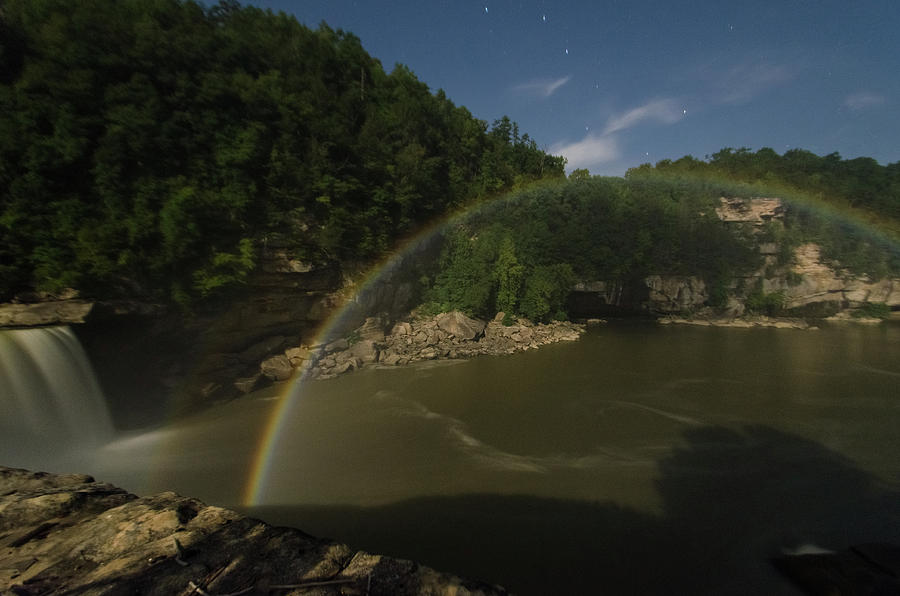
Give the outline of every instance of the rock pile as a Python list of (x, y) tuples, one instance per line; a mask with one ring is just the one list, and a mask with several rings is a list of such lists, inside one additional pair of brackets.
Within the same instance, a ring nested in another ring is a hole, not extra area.
[(464, 359), (482, 355), (501, 355), (532, 349), (555, 342), (576, 340), (584, 331), (584, 325), (567, 322), (554, 322), (547, 324), (535, 324), (522, 318), (509, 325), (503, 325), (504, 313), (499, 313), (490, 323), (473, 319), (460, 312), (449, 312), (430, 317), (417, 317), (410, 321), (396, 322), (386, 333), (379, 318), (369, 318), (347, 338), (338, 339), (324, 345), (292, 348), (262, 361), (259, 375), (277, 382), (286, 379), (297, 369), (302, 369), (313, 378), (326, 379), (370, 365), (399, 366), (419, 361), (445, 358)]
[(82, 475), (59, 476), (0, 467), (0, 593), (21, 596), (43, 594), (210, 594), (312, 594), (423, 595), (427, 594), (496, 595), (507, 594), (503, 588), (461, 579), (414, 563), (354, 550), (345, 545), (315, 538), (293, 528), (277, 528), (222, 508), (171, 493), (138, 498), (118, 488)]

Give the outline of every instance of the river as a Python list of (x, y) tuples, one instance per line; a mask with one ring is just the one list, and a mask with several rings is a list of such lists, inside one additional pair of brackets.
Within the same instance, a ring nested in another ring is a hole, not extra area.
[(900, 325), (835, 325), (812, 330), (702, 328), (635, 322), (615, 322), (590, 329), (582, 340), (509, 356), (360, 371), (328, 381), (309, 382), (297, 389), (268, 462), (270, 472), (254, 507), (240, 505), (261, 433), (278, 405), (283, 386), (265, 390), (161, 427), (123, 434), (99, 449), (31, 459), (21, 453), (3, 464), (88, 473), (140, 493), (173, 490), (376, 552), (414, 559), (428, 565), (504, 585), (520, 594), (795, 594), (770, 566), (768, 557), (807, 543), (841, 550), (853, 543), (900, 540)]

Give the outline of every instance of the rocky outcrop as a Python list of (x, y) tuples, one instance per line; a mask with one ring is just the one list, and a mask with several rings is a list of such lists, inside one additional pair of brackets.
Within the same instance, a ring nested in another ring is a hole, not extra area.
[(94, 306), (93, 302), (75, 299), (55, 300), (30, 303), (16, 303), (0, 304), (0, 327), (25, 327), (74, 324), (83, 323), (91, 312)]
[(366, 553), (342, 544), (315, 538), (295, 529), (277, 528), (222, 508), (169, 492), (141, 498), (84, 475), (59, 476), (0, 467), (0, 592), (22, 596), (42, 594), (137, 594), (148, 595), (195, 594), (249, 594), (486, 595), (506, 594), (503, 588), (466, 580), (407, 561)]
[(644, 279), (649, 291), (649, 295), (646, 307), (652, 312), (666, 314), (694, 310), (704, 305), (709, 297), (705, 282), (700, 278), (689, 276), (671, 276), (651, 275)]
[(701, 313), (697, 316), (687, 317), (666, 316), (658, 318), (658, 323), (665, 325), (670, 324), (680, 324), (698, 326), (705, 326), (739, 328), (759, 328), (763, 327), (785, 329), (818, 329), (803, 319), (760, 316), (753, 316), (736, 318), (732, 317), (719, 317), (714, 314)]
[(761, 226), (770, 221), (783, 218), (784, 214), (784, 208), (782, 200), (778, 198), (760, 198), (756, 197), (747, 199), (739, 197), (720, 197), (720, 203), (716, 210), (717, 218), (726, 223), (750, 224), (756, 226)]
[[(575, 285), (570, 298), (570, 309), (582, 316), (590, 316), (594, 313), (605, 314), (639, 312), (671, 318), (675, 315), (694, 315), (681, 318), (700, 324), (723, 324), (741, 316), (749, 326), (761, 325), (759, 317), (745, 318), (745, 303), (752, 294), (776, 295), (776, 301), (787, 315), (820, 318), (862, 307), (869, 303), (883, 304), (894, 310), (900, 310), (900, 279), (872, 280), (865, 276), (854, 276), (835, 263), (823, 260), (818, 244), (808, 243), (795, 248), (793, 259), (785, 259), (779, 244), (772, 240), (771, 230), (781, 225), (785, 211), (783, 203), (779, 198), (757, 198), (721, 197), (715, 214), (725, 225), (740, 231), (746, 237), (757, 238), (757, 247), (762, 259), (758, 270), (732, 282), (725, 290), (727, 294), (714, 309), (709, 307), (710, 290), (703, 279), (691, 276), (651, 275), (627, 284), (617, 281), (598, 281), (582, 282)], [(865, 320), (847, 315), (841, 319)], [(787, 321), (784, 325), (795, 326), (795, 322)]]
[(460, 312), (455, 311), (448, 313), (443, 313), (436, 316), (434, 320), (438, 328), (452, 337), (462, 340), (474, 340), (481, 336), (485, 328), (485, 322), (469, 318)]
[(767, 292), (780, 292), (784, 295), (786, 308), (796, 308), (815, 303), (830, 302), (836, 303), (837, 308), (856, 308), (867, 302), (883, 303), (891, 307), (900, 306), (900, 279), (884, 279), (874, 282), (866, 277), (858, 277), (836, 270), (822, 259), (818, 245), (811, 243), (798, 246), (794, 254), (794, 263), (789, 269), (794, 275), (789, 278), (782, 275), (764, 281), (763, 289)]
[[(397, 366), (425, 360), (442, 359), (462, 359), (485, 355), (509, 354), (536, 348), (550, 343), (577, 340), (584, 331), (586, 326), (568, 322), (535, 324), (522, 318), (509, 325), (503, 325), (504, 313), (499, 313), (490, 323), (473, 319), (460, 312), (451, 312), (429, 317), (417, 317), (410, 321), (401, 321), (394, 324), (389, 333), (376, 333), (371, 330), (383, 328), (385, 322), (379, 317), (368, 318), (361, 327), (349, 334), (352, 341), (342, 337), (322, 345), (290, 348), (277, 358), (279, 362), (289, 361), (292, 367), (313, 378), (326, 379), (370, 365)], [(368, 328), (368, 339), (360, 339)]]

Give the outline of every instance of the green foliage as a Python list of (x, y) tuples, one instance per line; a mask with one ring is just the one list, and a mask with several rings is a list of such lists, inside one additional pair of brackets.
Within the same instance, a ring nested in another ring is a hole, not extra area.
[(900, 274), (900, 162), (883, 166), (870, 158), (843, 160), (837, 152), (822, 157), (801, 149), (790, 150), (781, 155), (766, 147), (754, 153), (746, 148), (736, 149), (726, 148), (701, 161), (688, 156), (675, 161), (664, 160), (653, 166), (646, 164), (628, 171), (626, 177), (631, 180), (681, 180), (723, 189), (721, 194), (731, 196), (777, 196), (787, 200), (784, 228), (768, 226), (763, 237), (778, 244), (778, 265), (790, 264), (795, 246), (805, 242), (814, 242), (820, 245), (823, 257), (851, 273), (876, 279)]
[(723, 301), (733, 273), (752, 271), (761, 261), (753, 240), (726, 231), (717, 218), (700, 215), (711, 212), (718, 195), (704, 185), (676, 184), (659, 180), (626, 180), (594, 177), (577, 182), (546, 184), (518, 192), (486, 205), (449, 229), (433, 282), (425, 293), (432, 310), (459, 309), (480, 317), (491, 317), (501, 310), (510, 318), (520, 315), (539, 322), (565, 316), (567, 298), (576, 280), (634, 281), (653, 273), (703, 276), (715, 287), (721, 285)]
[(521, 287), (525, 271), (525, 267), (519, 264), (515, 252), (515, 247), (511, 236), (507, 235), (503, 240), (500, 247), (496, 263), (495, 273), (497, 285), (497, 292), (495, 308), (498, 312), (511, 313), (516, 312)]
[(871, 318), (886, 319), (890, 317), (891, 311), (890, 307), (886, 303), (866, 302), (852, 312), (852, 316), (858, 318)]
[(565, 320), (567, 317), (565, 311), (565, 301), (572, 287), (576, 280), (574, 272), (568, 263), (536, 266), (526, 280), (521, 311), (524, 316), (534, 321), (546, 321), (550, 319)]
[(450, 101), (441, 90), (434, 94), (402, 64), (389, 73), (363, 49), (357, 36), (323, 25), (312, 31), (291, 17), (226, 0), (208, 8), (192, 0), (6, 0), (0, 10), (0, 293), (0, 299), (26, 287), (55, 288), (70, 285), (91, 293), (145, 294), (186, 304), (244, 283), (252, 270), (262, 238), (276, 234), (305, 245), (303, 252), (310, 260), (377, 258), (422, 223), (487, 195), (544, 178), (563, 177), (564, 159), (545, 154), (505, 116), (490, 127)]
[(784, 311), (785, 303), (785, 295), (781, 291), (766, 293), (762, 290), (762, 281), (760, 280), (756, 287), (747, 297), (745, 301), (745, 306), (748, 311), (752, 313), (761, 314), (769, 316), (778, 316)]

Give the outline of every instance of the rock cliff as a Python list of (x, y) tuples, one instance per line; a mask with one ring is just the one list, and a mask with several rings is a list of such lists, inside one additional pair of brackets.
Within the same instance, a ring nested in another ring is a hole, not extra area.
[(346, 545), (315, 538), (295, 529), (277, 528), (222, 508), (169, 492), (141, 498), (84, 475), (53, 475), (0, 467), (0, 592), (20, 596), (50, 594), (118, 595), (122, 594), (161, 595), (285, 594), (434, 595), (506, 595), (504, 588), (466, 580), (407, 561), (357, 551)]
[[(766, 225), (782, 225), (785, 209), (779, 198), (750, 198), (722, 197), (715, 213), (725, 226), (749, 233), (750, 237), (758, 237), (757, 247), (762, 261), (760, 268), (746, 277), (735, 280), (728, 289), (727, 306), (717, 308), (716, 316), (736, 317), (744, 314), (746, 302), (750, 294), (758, 289), (765, 294), (778, 294), (783, 309), (787, 314), (826, 315), (849, 309), (856, 309), (867, 303), (879, 303), (896, 310), (900, 307), (900, 279), (883, 279), (874, 281), (865, 276), (855, 276), (822, 258), (818, 244), (810, 243), (795, 247), (789, 263), (778, 263), (779, 245), (767, 239), (763, 232)], [(710, 290), (700, 277), (657, 274), (626, 284), (620, 281), (591, 281), (578, 283), (573, 289), (571, 303), (584, 312), (610, 313), (609, 308), (658, 315), (675, 315), (702, 311), (710, 299)]]

